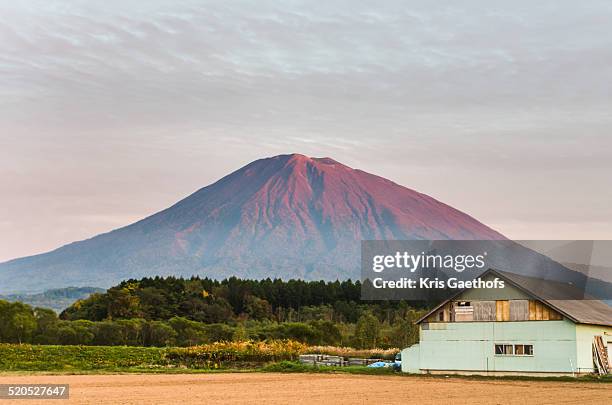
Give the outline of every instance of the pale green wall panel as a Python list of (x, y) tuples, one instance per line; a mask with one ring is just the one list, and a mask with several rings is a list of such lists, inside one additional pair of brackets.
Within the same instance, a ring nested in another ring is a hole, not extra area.
[(593, 370), (592, 348), (594, 336), (602, 336), (604, 342), (612, 341), (612, 327), (578, 324), (576, 330), (576, 340), (578, 356), (577, 357), (577, 367), (582, 371)]
[[(424, 370), (507, 371), (544, 372), (573, 372), (577, 364), (576, 343), (576, 325), (567, 320), (557, 321), (491, 322), (476, 322), (431, 324), (427, 326), (435, 329), (421, 331), (421, 340), (419, 346), (419, 367)], [(534, 356), (495, 356), (494, 351), (494, 343), (523, 344), (532, 344), (534, 348)]]
[(402, 350), (401, 355), (402, 355), (401, 366), (402, 371), (408, 373), (420, 373), (420, 344), (415, 344), (407, 348)]

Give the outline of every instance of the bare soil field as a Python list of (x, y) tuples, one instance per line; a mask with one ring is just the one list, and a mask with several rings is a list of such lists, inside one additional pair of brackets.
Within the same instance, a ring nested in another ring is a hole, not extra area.
[(187, 404), (218, 403), (311, 404), (399, 404), (404, 403), (439, 404), (599, 404), (609, 403), (612, 392), (612, 385), (608, 384), (540, 381), (474, 380), (455, 378), (440, 378), (331, 374), (224, 373), (153, 375), (149, 374), (99, 375), (36, 375), (32, 376), (16, 375), (0, 375), (0, 384), (26, 383), (49, 384), (70, 384), (70, 401), (44, 400), (32, 401), (26, 400), (2, 401), (21, 405), (38, 403), (47, 405), (61, 403), (88, 404)]

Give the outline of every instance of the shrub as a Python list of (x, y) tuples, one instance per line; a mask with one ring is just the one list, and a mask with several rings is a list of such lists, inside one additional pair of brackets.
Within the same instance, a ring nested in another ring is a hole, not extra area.
[(346, 357), (384, 359), (389, 360), (393, 360), (395, 356), (401, 350), (397, 348), (383, 349), (378, 348), (372, 349), (356, 349), (348, 347), (322, 346), (310, 346), (305, 349), (304, 354), (314, 354), (316, 353)]
[(183, 365), (192, 368), (218, 368), (231, 363), (241, 362), (242, 363), (263, 363), (275, 361), (290, 360), (294, 360), (298, 358), (299, 354), (305, 351), (306, 347), (304, 344), (298, 342), (287, 340), (289, 341), (280, 341), (258, 342), (251, 341), (237, 342), (218, 342), (205, 345), (183, 348), (171, 348), (166, 351), (166, 358), (170, 364)]

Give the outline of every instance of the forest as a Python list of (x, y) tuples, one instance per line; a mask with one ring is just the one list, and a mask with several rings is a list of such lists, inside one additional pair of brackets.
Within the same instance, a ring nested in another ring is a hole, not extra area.
[(413, 322), (424, 313), (425, 305), (396, 301), (365, 302), (360, 300), (361, 284), (350, 280), (333, 282), (271, 279), (259, 280), (245, 280), (233, 277), (221, 281), (203, 278), (156, 277), (125, 281), (103, 293), (95, 293), (85, 299), (77, 301), (58, 316), (53, 310), (0, 300), (0, 342), (73, 345), (190, 346), (225, 341), (289, 339), (312, 345), (348, 346), (357, 348), (392, 347), (404, 347), (418, 341), (418, 329)]

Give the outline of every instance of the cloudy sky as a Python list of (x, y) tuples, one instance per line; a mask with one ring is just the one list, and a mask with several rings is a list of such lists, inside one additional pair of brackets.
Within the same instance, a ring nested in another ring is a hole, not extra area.
[(44, 251), (118, 227), (155, 212), (257, 158), (292, 152), (329, 157), (426, 193), (472, 215), (510, 237), (520, 239), (612, 239), (612, 3), (608, 1), (418, 1), (164, 1), (0, 1), (0, 261)]

